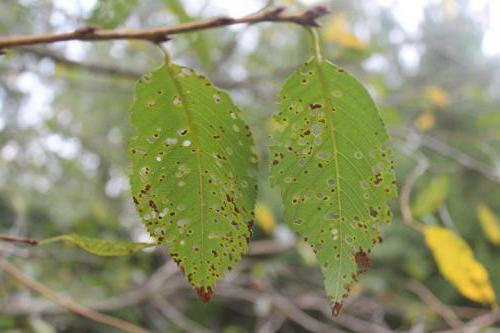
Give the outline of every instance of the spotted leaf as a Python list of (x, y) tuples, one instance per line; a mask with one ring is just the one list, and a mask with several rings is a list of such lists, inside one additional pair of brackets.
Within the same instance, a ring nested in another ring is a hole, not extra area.
[(378, 228), (381, 221), (390, 222), (391, 212), (386, 201), (396, 195), (395, 179), (390, 151), (385, 145), (388, 139), (385, 127), (369, 94), (357, 80), (340, 68), (324, 60), (313, 58), (288, 78), (280, 94), (281, 112), (274, 117), (281, 129), (272, 133), (271, 156), (272, 171), (271, 184), (279, 187), (285, 207), (285, 221), (311, 245), (321, 267), (328, 296), (333, 306), (332, 313), (337, 314), (350, 287), (360, 273), (368, 269), (370, 262), (367, 253), (380, 239)]
[(139, 80), (136, 87), (135, 101), (131, 109), (131, 121), (136, 131), (129, 144), (129, 154), (132, 165), (130, 176), (131, 191), (136, 208), (151, 236), (161, 244), (168, 245), (169, 254), (178, 264), (203, 301), (209, 301), (215, 282), (229, 269), (237, 263), (243, 253), (247, 252), (251, 229), (256, 192), (256, 168), (257, 160), (250, 131), (240, 117), (240, 113), (227, 94), (219, 90), (202, 75), (189, 68), (166, 64)]
[(92, 238), (75, 234), (65, 234), (40, 241), (38, 245), (43, 245), (58, 241), (64, 241), (73, 244), (90, 253), (100, 256), (122, 256), (131, 254), (137, 252), (142, 249), (157, 245), (154, 243), (133, 242), (127, 241), (115, 241)]

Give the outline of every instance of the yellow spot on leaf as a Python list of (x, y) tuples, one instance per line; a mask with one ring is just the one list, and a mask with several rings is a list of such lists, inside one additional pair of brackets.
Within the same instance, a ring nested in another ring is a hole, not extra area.
[(324, 36), (327, 41), (337, 43), (346, 48), (356, 49), (359, 50), (363, 50), (367, 48), (367, 44), (360, 40), (356, 35), (349, 31), (349, 29), (345, 13), (340, 12), (332, 16), (330, 20), (326, 25), (324, 29)]
[(266, 125), (270, 131), (282, 132), (285, 128), (285, 126), (277, 121), (273, 118), (269, 118), (267, 122), (266, 121)]
[(435, 118), (434, 114), (430, 111), (426, 111), (426, 112), (421, 113), (416, 120), (416, 123), (417, 127), (424, 131), (428, 130), (434, 127), (435, 123)]
[(265, 233), (269, 234), (273, 232), (276, 226), (274, 215), (267, 205), (261, 202), (256, 203), (255, 211), (256, 221), (257, 223), (262, 229)]
[(495, 293), (491, 285), (487, 271), (480, 262), (476, 260), (471, 249), (465, 241), (453, 232), (445, 228), (436, 226), (426, 226), (423, 230), (427, 245), (431, 249), (440, 272), (461, 294), (469, 299), (479, 303), (493, 305), (495, 302)]
[(500, 245), (500, 221), (491, 209), (484, 204), (480, 204), (477, 208), (477, 215), (481, 225), (483, 232), (488, 240), (492, 243), (496, 245)]
[(304, 262), (306, 264), (309, 266), (312, 266), (317, 264), (317, 259), (315, 254), (310, 245), (304, 241), (301, 241), (297, 243), (296, 247), (297, 251)]
[(450, 102), (448, 94), (441, 88), (437, 86), (431, 86), (427, 87), (426, 92), (427, 97), (432, 104), (441, 108), (446, 108), (449, 106)]

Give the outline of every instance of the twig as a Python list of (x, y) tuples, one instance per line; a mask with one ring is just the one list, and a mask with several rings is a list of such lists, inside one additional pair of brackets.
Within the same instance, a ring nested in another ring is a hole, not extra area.
[(149, 331), (124, 320), (109, 316), (84, 307), (72, 300), (61, 295), (38, 282), (27, 276), (10, 263), (3, 259), (0, 259), (0, 268), (21, 284), (39, 293), (45, 297), (65, 308), (75, 313), (92, 320), (130, 333), (147, 333)]
[(171, 321), (177, 326), (186, 332), (195, 333), (209, 333), (213, 332), (213, 331), (201, 326), (184, 315), (181, 311), (177, 310), (175, 306), (158, 297), (153, 299), (151, 303), (160, 313)]
[[(160, 295), (167, 296), (187, 285), (180, 275), (174, 278), (174, 275), (178, 272), (177, 265), (170, 260), (157, 269), (143, 285), (135, 289), (104, 299), (87, 302), (85, 307), (98, 311), (111, 311), (137, 305), (146, 302), (149, 298)], [(0, 313), (12, 315), (19, 315), (33, 313), (44, 313), (51, 314), (66, 311), (50, 303), (31, 298), (16, 304), (16, 302), (0, 303)]]
[(14, 242), (21, 243), (25, 243), (31, 245), (37, 245), (38, 243), (38, 241), (33, 239), (21, 237), (11, 236), (0, 235), (0, 241)]
[[(451, 146), (446, 143), (428, 135), (418, 134), (415, 132), (410, 133), (419, 137), (420, 144), (433, 151), (454, 161), (465, 168), (476, 171), (492, 181), (500, 183), (500, 173), (483, 162), (478, 161), (467, 154)], [(397, 136), (401, 138), (405, 138), (409, 135), (407, 131), (399, 130), (392, 130), (391, 133), (393, 136)]]
[(65, 57), (59, 53), (44, 48), (36, 47), (18, 47), (18, 52), (35, 55), (38, 58), (48, 58), (59, 64), (69, 68), (75, 68), (84, 70), (90, 73), (105, 75), (111, 75), (133, 80), (140, 78), (147, 70), (142, 71), (138, 70), (122, 68), (114, 65), (107, 65), (90, 62), (84, 62), (84, 63), (72, 60)]
[(415, 294), (431, 309), (436, 313), (440, 315), (452, 328), (457, 329), (461, 328), (463, 325), (463, 323), (450, 307), (441, 302), (429, 289), (419, 282), (415, 280), (407, 282), (407, 287)]
[(468, 322), (465, 326), (460, 329), (456, 329), (436, 332), (439, 333), (473, 333), (480, 332), (481, 328), (490, 327), (495, 324), (500, 322), (500, 310), (495, 310), (480, 316)]
[[(429, 162), (425, 156), (417, 151), (418, 152), (413, 152), (408, 156), (413, 156), (417, 161), (417, 165), (414, 169), (408, 176), (401, 190), (399, 199), (400, 207), (402, 218), (403, 223), (417, 230), (421, 230), (420, 224), (415, 220), (411, 211), (410, 204), (410, 198), (411, 192), (417, 179), (425, 173), (429, 166)], [(408, 153), (403, 147), (399, 147), (403, 153), (408, 154)]]
[(180, 24), (173, 26), (155, 28), (118, 30), (104, 30), (94, 26), (86, 26), (76, 29), (75, 31), (55, 34), (47, 34), (28, 36), (22, 36), (6, 37), (0, 38), (0, 50), (8, 48), (13, 48), (27, 45), (44, 44), (73, 40), (86, 41), (119, 40), (121, 39), (134, 40), (142, 40), (157, 43), (168, 41), (171, 35), (238, 24), (248, 23), (271, 22), (281, 22), (294, 23), (305, 26), (316, 27), (320, 25), (317, 19), (331, 11), (326, 6), (316, 6), (297, 13), (285, 14), (286, 7), (279, 6), (254, 13), (240, 18), (220, 17)]

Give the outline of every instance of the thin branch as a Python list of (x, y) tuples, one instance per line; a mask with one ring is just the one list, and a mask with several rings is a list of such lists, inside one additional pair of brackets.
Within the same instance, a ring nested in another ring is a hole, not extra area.
[[(476, 171), (492, 181), (500, 184), (500, 173), (486, 164), (473, 158), (469, 155), (456, 148), (453, 147), (442, 141), (430, 136), (419, 133), (413, 131), (411, 134), (419, 137), (420, 143), (423, 146), (433, 151), (454, 161), (465, 168)], [(404, 130), (392, 130), (391, 135), (404, 139), (408, 136), (408, 132)]]
[(84, 70), (90, 73), (103, 75), (111, 75), (133, 80), (137, 80), (142, 75), (147, 72), (145, 68), (144, 71), (124, 68), (112, 65), (108, 65), (90, 62), (80, 62), (69, 59), (59, 53), (43, 48), (35, 47), (31, 47), (22, 47), (18, 48), (18, 52), (20, 52), (33, 55), (38, 58), (48, 58), (57, 63), (69, 68), (74, 68)]
[(12, 236), (0, 235), (0, 241), (4, 241), (18, 243), (23, 243), (31, 245), (37, 245), (38, 243), (38, 241), (33, 239), (21, 237)]
[(280, 6), (264, 10), (240, 18), (220, 17), (180, 24), (173, 26), (155, 28), (118, 30), (104, 30), (94, 26), (86, 26), (76, 29), (75, 31), (55, 34), (47, 34), (28, 36), (17, 36), (0, 38), (0, 50), (8, 48), (13, 48), (27, 45), (44, 44), (73, 40), (86, 41), (119, 40), (142, 40), (157, 43), (168, 41), (171, 35), (245, 23), (278, 22), (294, 23), (305, 26), (317, 27), (320, 25), (317, 19), (331, 11), (325, 6), (316, 6), (297, 13), (285, 14), (286, 7)]
[(463, 323), (454, 311), (450, 307), (443, 303), (425, 286), (421, 283), (415, 280), (410, 280), (407, 284), (408, 289), (414, 293), (431, 309), (436, 313), (440, 315), (451, 327), (455, 329), (459, 329), (463, 327)]
[(186, 332), (195, 333), (213, 333), (213, 331), (201, 326), (196, 322), (193, 321), (186, 316), (174, 306), (163, 299), (157, 297), (152, 300), (153, 306), (164, 316), (171, 321), (178, 327)]
[(84, 307), (72, 300), (61, 295), (38, 282), (27, 276), (10, 263), (3, 259), (0, 259), (0, 268), (21, 284), (37, 292), (61, 306), (75, 313), (92, 320), (130, 333), (147, 333), (149, 331), (124, 320), (109, 316)]
[(429, 166), (429, 162), (426, 156), (418, 151), (410, 150), (404, 146), (398, 145), (399, 150), (403, 153), (417, 161), (417, 165), (409, 175), (408, 175), (404, 184), (402, 187), (399, 198), (400, 210), (401, 210), (402, 222), (416, 230), (421, 230), (421, 226), (419, 222), (415, 220), (411, 211), (410, 203), (410, 199), (411, 193), (415, 184), (419, 177), (425, 173)]
[(455, 329), (436, 332), (439, 333), (474, 333), (479, 332), (482, 328), (491, 327), (496, 324), (500, 322), (500, 310), (494, 310), (481, 316), (480, 316), (470, 321), (463, 327), (459, 329)]

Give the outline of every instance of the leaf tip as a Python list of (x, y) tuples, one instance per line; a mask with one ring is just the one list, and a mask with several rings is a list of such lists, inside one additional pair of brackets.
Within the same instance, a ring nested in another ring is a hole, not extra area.
[(343, 306), (343, 303), (341, 302), (335, 302), (331, 310), (333, 318), (334, 317), (338, 317), (340, 313)]
[(203, 285), (202, 287), (196, 287), (195, 290), (198, 295), (198, 296), (203, 303), (205, 303), (209, 302), (212, 296), (213, 292), (211, 287), (206, 287), (206, 289)]

